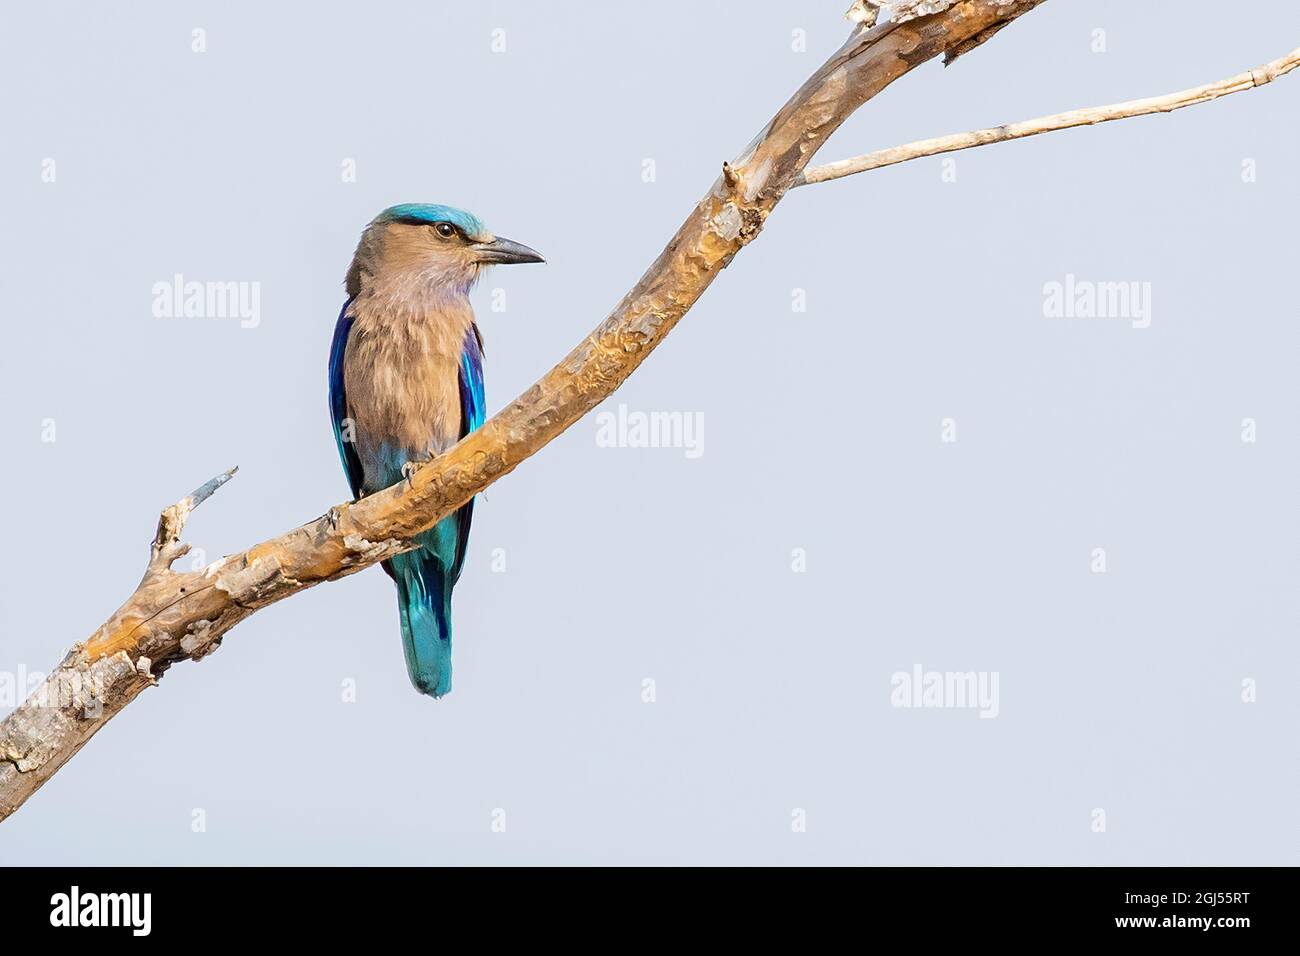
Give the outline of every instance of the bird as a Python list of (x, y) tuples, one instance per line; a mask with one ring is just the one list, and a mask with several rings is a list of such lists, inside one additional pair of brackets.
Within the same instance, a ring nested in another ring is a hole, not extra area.
[[(469, 295), (484, 270), (493, 265), (544, 262), (542, 254), (524, 244), (492, 235), (479, 218), (463, 210), (439, 204), (409, 203), (386, 208), (365, 227), (345, 278), (346, 299), (336, 323), (328, 360), (329, 408), (338, 452), (355, 501), (410, 478), (416, 467), (444, 452), (484, 422), (483, 344)], [(405, 663), (412, 685), (421, 693), (440, 699), (452, 689), (451, 595), (464, 566), (473, 509), (473, 499), (417, 537), (418, 547), (381, 562), (396, 586)]]

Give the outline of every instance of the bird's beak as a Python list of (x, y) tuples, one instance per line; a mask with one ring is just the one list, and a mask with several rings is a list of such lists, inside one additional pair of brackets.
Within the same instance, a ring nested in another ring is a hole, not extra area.
[(544, 257), (535, 250), (525, 245), (508, 239), (497, 237), (490, 241), (475, 243), (472, 247), (476, 253), (478, 262), (486, 264), (512, 264), (545, 262)]

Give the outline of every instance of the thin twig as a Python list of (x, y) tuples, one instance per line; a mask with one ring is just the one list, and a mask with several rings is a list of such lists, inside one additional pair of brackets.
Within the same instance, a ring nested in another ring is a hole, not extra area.
[(800, 186), (840, 179), (858, 173), (920, 158), (974, 147), (1024, 138), (1048, 132), (1162, 112), (1170, 112), (1264, 85), (1300, 66), (1300, 47), (1288, 54), (1263, 66), (1220, 81), (1166, 95), (1065, 112), (1012, 124), (918, 141), (806, 169), (793, 185)]

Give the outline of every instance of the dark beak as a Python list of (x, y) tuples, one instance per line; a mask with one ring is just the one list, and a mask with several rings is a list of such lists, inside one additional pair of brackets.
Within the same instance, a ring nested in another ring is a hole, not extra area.
[(520, 243), (507, 239), (498, 237), (489, 242), (475, 243), (472, 247), (477, 254), (478, 261), (485, 264), (512, 264), (546, 262), (544, 257), (534, 249)]

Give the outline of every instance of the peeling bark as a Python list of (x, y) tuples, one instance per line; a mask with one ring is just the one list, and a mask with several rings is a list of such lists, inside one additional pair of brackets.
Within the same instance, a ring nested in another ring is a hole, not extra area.
[(611, 394), (648, 356), (737, 254), (761, 232), (767, 218), (826, 139), (861, 105), (920, 63), (956, 51), (1044, 0), (932, 0), (894, 4), (896, 19), (868, 30), (858, 25), (844, 46), (817, 70), (738, 158), (731, 161), (643, 277), (599, 327), (535, 385), (452, 449), (415, 471), (409, 480), (360, 501), (338, 505), (314, 521), (194, 572), (173, 572), (170, 565), (188, 549), (179, 540), (188, 513), (225, 480), (220, 477), (162, 514), (148, 570), (136, 591), (89, 639), (73, 648), (45, 684), (0, 725), (0, 821), (13, 812), (105, 724), (174, 663), (211, 654), (229, 630), (256, 610), (324, 581), (339, 579), (415, 546), (412, 539), (531, 456)]

